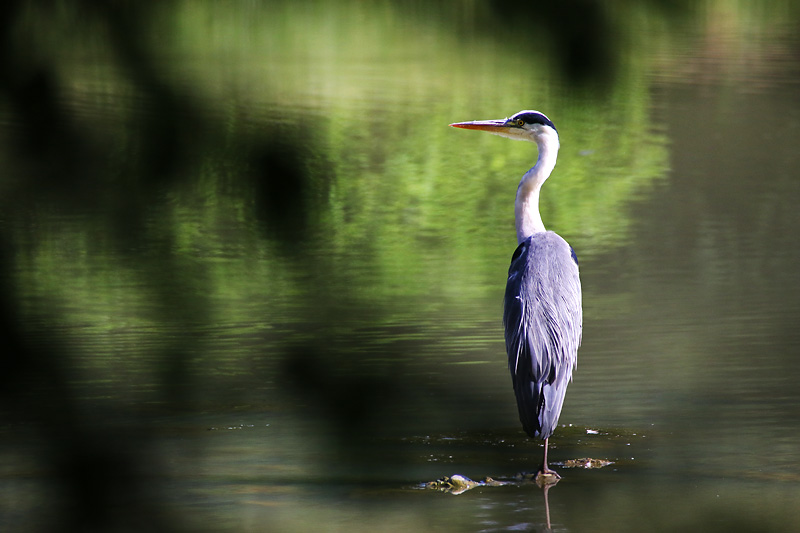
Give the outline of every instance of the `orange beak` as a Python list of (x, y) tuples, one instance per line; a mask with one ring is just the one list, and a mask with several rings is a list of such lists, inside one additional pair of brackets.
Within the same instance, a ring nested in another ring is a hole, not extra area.
[(506, 134), (510, 133), (513, 128), (506, 119), (501, 120), (492, 120), (474, 121), (455, 123), (449, 125), (453, 127), (466, 129), (486, 131), (492, 133)]

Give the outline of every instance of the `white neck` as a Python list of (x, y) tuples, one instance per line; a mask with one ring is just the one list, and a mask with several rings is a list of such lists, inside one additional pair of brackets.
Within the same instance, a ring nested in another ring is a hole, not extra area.
[(515, 204), (515, 211), (516, 231), (519, 244), (533, 234), (546, 231), (539, 212), (539, 197), (540, 189), (555, 167), (559, 145), (557, 134), (553, 131), (553, 135), (540, 135), (535, 139), (538, 149), (538, 159), (534, 167), (527, 171), (523, 176), (518, 187)]

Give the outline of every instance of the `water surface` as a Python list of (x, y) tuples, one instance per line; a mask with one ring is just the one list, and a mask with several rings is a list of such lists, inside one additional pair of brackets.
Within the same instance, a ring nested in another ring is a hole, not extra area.
[[(701, 10), (669, 14), (654, 8), (606, 14), (619, 35), (612, 78), (573, 78), (550, 49), (521, 49), (472, 29), (487, 14), (478, 7), (416, 13), (385, 6), (230, 8), (188, 3), (131, 17), (136, 46), (122, 47), (101, 26), (119, 24), (94, 13), (80, 37), (58, 41), (70, 19), (23, 9), (15, 39), (37, 43), (20, 62), (45, 74), (24, 78), (36, 90), (37, 114), (30, 112), (24, 93), (7, 88), (3, 109), (2, 247), (3, 321), (9, 346), (0, 443), (0, 524), (18, 530), (89, 524), (220, 530), (538, 530), (547, 527), (543, 491), (515, 475), (536, 468), (542, 447), (526, 439), (519, 426), (503, 350), (501, 304), (507, 265), (515, 246), (512, 199), (520, 176), (535, 160), (534, 146), (447, 128), (449, 122), (507, 116), (523, 108), (541, 109), (555, 121), (562, 139), (559, 163), (541, 198), (544, 224), (566, 237), (579, 254), (584, 295), (584, 341), (550, 456), (556, 464), (587, 456), (614, 462), (601, 470), (560, 469), (564, 479), (547, 493), (553, 530), (793, 530), (800, 522), (795, 503), (800, 495), (798, 319), (798, 85), (796, 17), (747, 7), (738, 11), (710, 2)], [(509, 481), (502, 487), (480, 487), (457, 496), (423, 488), (426, 482), (453, 474)]]

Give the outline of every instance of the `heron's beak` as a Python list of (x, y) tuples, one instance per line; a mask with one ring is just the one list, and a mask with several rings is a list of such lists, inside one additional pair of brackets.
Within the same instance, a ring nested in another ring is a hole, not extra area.
[(473, 121), (449, 124), (453, 127), (466, 129), (479, 130), (497, 134), (511, 134), (514, 127), (506, 118), (502, 120), (493, 120)]

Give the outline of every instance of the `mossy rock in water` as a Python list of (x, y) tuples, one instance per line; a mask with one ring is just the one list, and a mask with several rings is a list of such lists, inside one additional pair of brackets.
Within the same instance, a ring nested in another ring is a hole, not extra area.
[(426, 487), (456, 494), (460, 494), (477, 486), (498, 486), (508, 484), (505, 482), (497, 481), (489, 477), (482, 481), (475, 481), (463, 475), (455, 474), (451, 476), (446, 476), (438, 480), (426, 483)]

